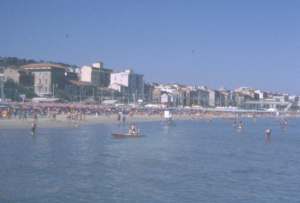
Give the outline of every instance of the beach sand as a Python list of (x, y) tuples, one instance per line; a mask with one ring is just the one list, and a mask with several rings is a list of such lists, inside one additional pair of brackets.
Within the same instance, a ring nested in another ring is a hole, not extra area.
[[(119, 123), (117, 120), (117, 115), (106, 116), (102, 115), (101, 116), (91, 115), (85, 116), (85, 119), (81, 120), (70, 120), (65, 117), (67, 116), (59, 115), (58, 115), (54, 121), (52, 118), (39, 118), (37, 121), (37, 128), (52, 128), (67, 127), (65, 128), (84, 125), (97, 124), (102, 124)], [(32, 124), (34, 120), (31, 118), (24, 120), (12, 118), (13, 119), (1, 119), (0, 122), (0, 129), (12, 129), (19, 128), (30, 129)], [(134, 116), (132, 117), (127, 117), (126, 119), (126, 123), (131, 123), (151, 121), (159, 121), (161, 120), (160, 116)]]
[[(38, 119), (37, 124), (37, 128), (54, 128), (65, 127), (65, 128), (77, 126), (96, 124), (111, 124), (115, 123), (116, 124), (120, 122), (117, 119), (117, 115), (111, 115), (107, 116), (103, 115), (95, 116), (97, 115), (89, 115), (85, 116), (85, 119), (79, 121), (72, 120), (68, 120), (65, 115), (58, 115), (54, 121), (52, 118), (43, 117)], [(12, 129), (19, 128), (30, 129), (32, 124), (34, 120), (30, 118), (23, 120), (15, 118), (5, 119), (0, 120), (0, 129)], [(165, 120), (159, 115), (136, 115), (132, 116), (126, 116), (126, 123), (130, 124), (133, 123), (145, 122), (154, 121), (161, 121)], [(211, 117), (204, 117), (185, 115), (176, 115), (172, 118), (175, 120), (188, 120), (203, 119), (207, 119)]]

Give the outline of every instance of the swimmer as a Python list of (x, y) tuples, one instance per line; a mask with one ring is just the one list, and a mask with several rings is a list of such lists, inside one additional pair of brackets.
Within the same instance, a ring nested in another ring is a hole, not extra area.
[(239, 121), (239, 123), (237, 127), (237, 129), (241, 129), (239, 130), (243, 129), (244, 125), (242, 121)]
[(272, 130), (269, 128), (268, 127), (265, 131), (265, 141), (266, 143), (270, 143), (271, 141), (271, 136)]

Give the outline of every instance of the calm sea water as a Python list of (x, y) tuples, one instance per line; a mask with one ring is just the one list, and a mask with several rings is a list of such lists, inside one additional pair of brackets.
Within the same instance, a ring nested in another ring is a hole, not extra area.
[[(39, 129), (36, 137), (30, 136), (29, 130), (9, 129), (0, 131), (0, 202), (36, 202), (40, 203), (45, 202), (152, 202), (252, 202), (300, 202), (300, 128), (298, 119), (289, 120), (289, 128), (284, 132), (275, 119), (258, 119), (255, 124), (252, 120), (245, 120), (245, 128), (243, 132), (236, 132), (232, 126), (232, 121), (226, 120), (215, 120), (211, 123), (204, 121), (184, 121), (176, 122), (176, 126), (168, 127), (159, 122), (141, 123), (139, 127), (146, 136), (138, 139), (126, 139), (116, 140), (111, 137), (111, 132), (118, 132), (126, 129), (117, 125), (98, 125), (84, 126), (72, 129), (63, 128), (55, 129)], [(273, 131), (271, 144), (265, 144), (263, 132), (266, 127), (271, 127)]]

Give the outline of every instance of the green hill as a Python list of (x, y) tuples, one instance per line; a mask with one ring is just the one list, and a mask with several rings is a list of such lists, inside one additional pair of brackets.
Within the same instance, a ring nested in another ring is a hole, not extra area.
[(64, 63), (58, 62), (49, 61), (45, 61), (41, 60), (39, 61), (32, 59), (27, 59), (15, 57), (1, 57), (0, 55), (0, 67), (1, 69), (5, 69), (7, 67), (12, 67), (12, 66), (17, 68), (23, 65), (34, 63), (53, 63), (67, 66), (72, 67), (76, 67), (76, 65), (72, 65)]

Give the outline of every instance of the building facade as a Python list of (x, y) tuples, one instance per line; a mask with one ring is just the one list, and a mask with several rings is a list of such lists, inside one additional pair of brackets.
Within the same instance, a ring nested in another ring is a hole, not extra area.
[(122, 72), (119, 72), (111, 73), (110, 82), (110, 88), (114, 89), (120, 92), (124, 96), (122, 97), (128, 98), (129, 103), (130, 102), (135, 102), (139, 99), (144, 99), (144, 82), (143, 75), (134, 73), (132, 70), (126, 70)]
[(85, 66), (81, 67), (79, 74), (80, 74), (80, 80), (83, 82), (88, 82), (92, 84), (93, 85), (103, 87), (108, 87), (110, 84), (110, 75), (112, 72), (112, 70), (111, 69), (107, 69), (103, 67), (103, 63), (102, 62), (98, 62), (96, 63), (95, 63), (90, 66)]
[(64, 66), (57, 64), (42, 63), (40, 64), (32, 64), (24, 65), (22, 68), (32, 74), (34, 78), (34, 90), (35, 94), (41, 97), (55, 96), (54, 95), (56, 90), (60, 89), (64, 89), (68, 69)]
[(208, 105), (211, 107), (215, 107), (216, 103), (215, 104), (216, 99), (214, 98), (216, 98), (216, 94), (215, 90), (208, 89), (207, 91), (208, 91), (209, 98)]

